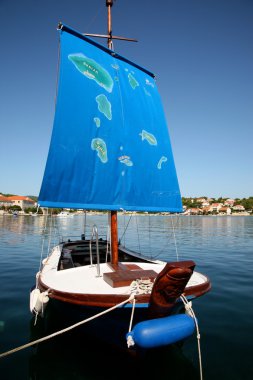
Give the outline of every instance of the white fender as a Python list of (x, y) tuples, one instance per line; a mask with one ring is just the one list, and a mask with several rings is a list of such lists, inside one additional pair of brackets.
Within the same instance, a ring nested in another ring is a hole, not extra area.
[(30, 294), (30, 311), (33, 313), (38, 314), (42, 316), (44, 312), (46, 307), (49, 300), (48, 293), (47, 291), (41, 293), (39, 289), (36, 288), (32, 290)]

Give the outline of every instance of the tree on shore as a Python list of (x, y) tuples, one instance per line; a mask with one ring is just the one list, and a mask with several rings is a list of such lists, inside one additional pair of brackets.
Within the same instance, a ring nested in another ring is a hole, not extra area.
[(238, 200), (238, 203), (236, 203), (242, 205), (245, 209), (246, 210), (253, 210), (253, 197), (250, 197), (246, 199), (247, 198), (245, 198)]
[[(248, 198), (241, 198), (243, 199), (237, 198), (235, 198), (235, 205), (242, 205), (245, 209), (247, 211), (252, 211), (253, 209), (253, 196), (252, 196)], [(184, 206), (188, 208), (201, 208), (202, 206), (202, 204), (196, 200), (200, 199), (198, 198), (192, 198), (182, 197), (182, 201), (183, 205)], [(216, 203), (220, 203), (225, 204), (225, 203), (228, 198), (220, 197), (218, 198), (212, 198), (212, 202), (209, 204)], [(207, 197), (200, 197), (203, 198), (207, 199)]]

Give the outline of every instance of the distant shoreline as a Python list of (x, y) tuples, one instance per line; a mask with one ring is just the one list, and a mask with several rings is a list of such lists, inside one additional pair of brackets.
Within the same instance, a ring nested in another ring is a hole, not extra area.
[[(244, 212), (233, 213), (228, 215), (226, 214), (210, 214), (208, 215), (198, 214), (170, 213), (161, 213), (133, 212), (129, 212), (125, 213), (119, 210), (118, 215), (127, 215), (132, 216), (130, 215), (143, 216), (170, 216), (191, 217), (225, 217), (246, 216), (253, 216), (253, 214), (252, 213)], [(1, 212), (1, 209), (0, 211), (0, 216), (20, 217), (25, 216), (35, 217), (42, 216), (47, 216), (44, 214), (36, 214), (24, 213), (20, 212), (17, 214), (13, 214), (5, 212)], [(93, 211), (95, 212), (88, 211), (86, 214), (90, 216), (97, 215), (104, 215), (108, 213), (105, 211)], [(66, 218), (76, 216), (85, 215), (85, 212), (71, 212), (70, 215), (65, 217)], [(56, 217), (60, 216), (58, 215), (60, 214), (54, 214), (51, 216)]]

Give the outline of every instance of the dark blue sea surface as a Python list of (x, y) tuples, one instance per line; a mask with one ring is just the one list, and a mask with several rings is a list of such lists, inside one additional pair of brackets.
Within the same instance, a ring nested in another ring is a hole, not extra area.
[[(241, 216), (208, 216), (204, 217), (172, 216), (136, 216), (131, 218), (127, 215), (119, 217), (119, 239), (128, 247), (149, 255), (154, 258), (170, 261), (193, 259), (196, 263), (196, 270), (205, 273), (211, 279), (212, 287), (210, 292), (194, 301), (193, 306), (200, 327), (203, 376), (204, 380), (253, 380), (253, 217)], [(140, 377), (147, 379), (161, 378), (172, 379), (199, 379), (199, 367), (197, 346), (195, 334), (182, 344), (162, 349), (153, 350), (138, 358), (127, 354), (104, 342), (86, 337), (77, 329), (68, 333), (0, 359), (0, 380), (29, 379), (49, 380), (68, 379), (118, 379), (125, 374), (132, 378)], [(39, 271), (43, 239), (49, 235), (44, 229), (44, 216), (20, 216), (16, 217), (4, 215), (0, 217), (0, 354), (44, 335), (39, 323), (34, 327), (34, 320), (29, 310), (29, 292), (35, 281), (35, 274)], [(53, 218), (58, 227), (58, 233), (53, 235), (52, 243), (57, 243), (59, 236), (80, 236), (84, 231), (89, 238), (92, 225), (96, 224), (100, 233), (106, 235), (107, 215), (95, 215), (87, 217), (88, 227), (84, 229), (85, 221), (84, 214), (65, 219)]]

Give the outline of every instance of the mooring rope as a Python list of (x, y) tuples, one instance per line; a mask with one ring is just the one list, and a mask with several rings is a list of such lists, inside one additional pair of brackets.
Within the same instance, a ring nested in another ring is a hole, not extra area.
[(135, 305), (136, 301), (134, 297), (133, 300), (133, 305), (131, 315), (129, 326), (129, 333), (132, 329), (133, 317), (134, 317)]
[[(133, 301), (133, 305), (131, 315), (129, 326), (129, 332), (131, 332), (132, 328), (133, 321), (135, 309), (135, 305), (136, 301), (134, 297)], [(127, 338), (127, 344), (128, 348), (129, 348), (135, 344), (133, 340), (133, 337), (130, 335), (128, 335)]]
[(200, 335), (197, 318), (196, 318), (195, 314), (191, 305), (192, 305), (183, 294), (180, 297), (182, 301), (184, 304), (186, 311), (194, 320), (196, 328), (197, 334), (196, 336), (197, 338), (198, 349), (199, 363), (200, 376), (200, 380), (203, 380), (203, 376), (202, 361), (201, 356), (200, 339)]
[(132, 282), (130, 285), (130, 293), (135, 295), (140, 294), (151, 294), (154, 282), (153, 282), (149, 279), (137, 279), (133, 281)]
[(130, 295), (130, 297), (124, 301), (120, 303), (93, 316), (81, 321), (66, 328), (56, 332), (49, 335), (36, 340), (18, 347), (8, 351), (1, 354), (0, 353), (0, 358), (10, 355), (26, 348), (30, 347), (34, 345), (50, 339), (58, 335), (62, 334), (71, 330), (81, 325), (99, 317), (131, 301), (134, 299), (134, 295)]

